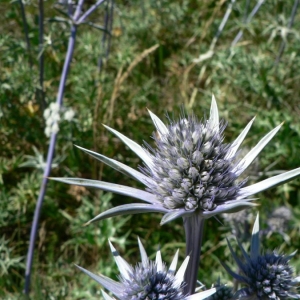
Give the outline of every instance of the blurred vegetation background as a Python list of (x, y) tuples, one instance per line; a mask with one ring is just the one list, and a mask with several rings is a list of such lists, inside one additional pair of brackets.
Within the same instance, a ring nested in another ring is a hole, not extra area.
[[(103, 129), (102, 123), (111, 126), (139, 143), (150, 141), (153, 129), (146, 107), (166, 121), (165, 114), (177, 118), (182, 107), (202, 118), (208, 115), (212, 92), (216, 97), (221, 115), (228, 123), (225, 140), (230, 143), (237, 136), (251, 118), (256, 115), (256, 120), (243, 145), (247, 152), (262, 136), (282, 122), (283, 127), (259, 157), (247, 175), (250, 183), (300, 166), (300, 72), (300, 13), (296, 13), (291, 25), (291, 14), (298, 1), (272, 0), (263, 1), (256, 15), (247, 23), (247, 19), (258, 2), (248, 0), (228, 1), (162, 0), (105, 2), (91, 17), (89, 21), (103, 26), (107, 17), (112, 24), (111, 36), (85, 24), (79, 27), (75, 50), (66, 86), (64, 108), (75, 110), (75, 117), (70, 121), (60, 121), (52, 175), (97, 179), (133, 186), (137, 183), (92, 159), (76, 148), (75, 144), (119, 160), (135, 168), (141, 163), (120, 141)], [(49, 142), (44, 132), (46, 126), (43, 111), (55, 100), (70, 32), (68, 22), (57, 22), (62, 15), (55, 7), (64, 8), (54, 1), (44, 1), (44, 44), (39, 48), (39, 9), (37, 1), (26, 0), (22, 3), (26, 16), (25, 25), (19, 1), (2, 0), (0, 8), (1, 17), (0, 36), (0, 259), (0, 299), (20, 299), (24, 284), (25, 262), (34, 210), (38, 195)], [(137, 235), (141, 238), (149, 254), (154, 254), (160, 244), (164, 260), (169, 263), (178, 247), (183, 260), (184, 254), (184, 237), (181, 219), (162, 227), (159, 225), (161, 214), (145, 214), (111, 219), (85, 227), (81, 226), (104, 209), (120, 204), (131, 203), (132, 199), (96, 190), (50, 182), (42, 211), (34, 260), (30, 299), (100, 299), (99, 286), (73, 266), (74, 262), (94, 272), (99, 272), (116, 279), (117, 271), (106, 240), (111, 239), (124, 258), (134, 264), (137, 260)], [(299, 179), (258, 195), (264, 249), (276, 249), (287, 254), (300, 248), (300, 210)], [(208, 287), (220, 277), (223, 283), (230, 284), (232, 280), (221, 267), (219, 259), (232, 263), (224, 237), (233, 238), (233, 223), (239, 221), (238, 216), (233, 219), (210, 219), (207, 223), (199, 280)], [(241, 219), (242, 241), (247, 243), (256, 211), (246, 211)], [(274, 217), (274, 210), (284, 207), (288, 217), (280, 229), (270, 225), (271, 220), (278, 225), (280, 221)], [(39, 58), (44, 54), (44, 101), (41, 92)], [(217, 31), (225, 14), (233, 3), (232, 10), (222, 32)], [(299, 253), (292, 263), (300, 273)], [(231, 44), (240, 30), (244, 33), (236, 44)], [(84, 10), (95, 2), (85, 0)]]

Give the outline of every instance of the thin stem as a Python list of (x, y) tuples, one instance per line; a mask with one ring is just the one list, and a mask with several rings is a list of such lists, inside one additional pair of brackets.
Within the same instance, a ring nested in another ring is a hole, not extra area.
[(85, 0), (79, 0), (77, 5), (76, 8), (73, 18), (74, 21), (76, 22), (80, 16), (81, 14), (82, 8), (84, 1)]
[(212, 50), (213, 51), (218, 40), (227, 22), (232, 11), (233, 6), (235, 2), (235, 0), (231, 0), (231, 2), (229, 4), (225, 14), (223, 18), (221, 23), (220, 24), (217, 32), (215, 36), (212, 41), (211, 45), (210, 46), (210, 50)]
[(98, 63), (99, 73), (101, 72), (103, 64), (103, 58), (104, 56), (106, 60), (107, 59), (109, 54), (111, 41), (111, 34), (107, 34), (107, 32), (111, 33), (112, 26), (113, 20), (114, 0), (109, 0), (111, 1), (107, 1), (107, 5), (105, 14), (104, 25), (105, 31), (103, 32), (102, 43), (102, 48), (103, 50), (101, 55), (99, 58)]
[[(288, 25), (288, 29), (290, 29), (293, 25), (297, 9), (299, 5), (299, 0), (295, 0), (292, 11), (289, 23)], [(277, 56), (275, 63), (275, 67), (276, 66), (279, 64), (280, 60), (285, 48), (286, 44), (286, 40), (284, 39), (283, 39), (280, 46), (278, 55)]]
[(31, 46), (29, 37), (29, 33), (27, 20), (25, 10), (25, 8), (22, 0), (17, 1), (19, 2), (21, 11), (22, 18), (24, 29), (26, 43), (26, 47), (27, 47), (29, 63), (30, 69), (32, 69), (33, 63), (31, 53)]
[[(247, 18), (245, 22), (245, 24), (249, 23), (256, 14), (261, 6), (265, 1), (266, 0), (259, 0), (256, 5), (253, 9), (250, 14)], [(231, 47), (234, 47), (238, 42), (242, 36), (243, 34), (243, 30), (241, 29), (236, 36), (231, 44)]]
[[(233, 5), (234, 4), (236, 0), (231, 0), (224, 15), (222, 20), (215, 35), (210, 44), (209, 49), (206, 53), (200, 55), (199, 58), (195, 59), (194, 58), (194, 63), (198, 63), (211, 58), (214, 54), (214, 50), (218, 40), (227, 22), (232, 11)], [(200, 82), (201, 76), (201, 72), (200, 70), (197, 81)], [(191, 106), (192, 100), (189, 105), (190, 108)]]
[[(229, 19), (234, 4), (236, 0), (232, 0), (229, 4), (221, 22), (218, 28), (217, 32), (211, 42), (209, 49), (206, 53), (199, 56), (199, 58), (194, 60), (194, 63), (198, 63), (207, 59), (210, 59), (215, 54), (214, 50), (220, 36), (225, 26)], [(190, 101), (187, 105), (189, 109), (192, 108), (195, 99), (198, 92), (198, 88), (194, 88)], [(202, 78), (202, 76), (205, 72), (206, 68), (206, 65), (203, 65), (199, 73), (197, 80), (198, 85)]]
[(246, 0), (245, 10), (244, 13), (243, 22), (245, 23), (247, 19), (248, 12), (250, 4), (250, 0)]
[(185, 281), (187, 285), (185, 286), (184, 291), (185, 294), (190, 295), (194, 294), (197, 282), (198, 271), (199, 267), (201, 251), (201, 248), (203, 240), (204, 222), (205, 220), (198, 215), (195, 214), (190, 217), (183, 218), (186, 240), (186, 256), (189, 255), (190, 257), (189, 263), (185, 275)]
[[(34, 214), (33, 223), (31, 229), (30, 240), (27, 258), (26, 264), (25, 283), (24, 293), (27, 295), (29, 294), (31, 273), (34, 251), (39, 221), (42, 205), (46, 191), (48, 179), (51, 169), (52, 161), (54, 153), (56, 141), (56, 134), (52, 133), (48, 150), (47, 158), (46, 167), (44, 171), (42, 183)], [(71, 34), (69, 40), (68, 48), (60, 82), (59, 88), (56, 101), (59, 105), (61, 107), (63, 100), (64, 91), (68, 73), (74, 50), (77, 28), (74, 24), (71, 28)]]
[(78, 21), (79, 24), (85, 21), (92, 12), (93, 14), (93, 11), (105, 1), (107, 0), (98, 0), (97, 3), (92, 6), (82, 15)]

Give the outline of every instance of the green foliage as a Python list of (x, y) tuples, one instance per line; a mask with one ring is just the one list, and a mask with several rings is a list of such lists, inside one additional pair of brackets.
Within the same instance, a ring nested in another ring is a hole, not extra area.
[[(207, 52), (225, 13), (229, 1), (131, 1), (116, 2), (110, 53), (100, 73), (97, 66), (98, 59), (105, 50), (101, 42), (102, 34), (99, 30), (86, 26), (80, 27), (66, 88), (64, 105), (75, 110), (75, 118), (70, 122), (60, 122), (54, 168), (50, 176), (66, 176), (90, 178), (134, 186), (135, 182), (93, 160), (72, 145), (76, 144), (119, 160), (136, 168), (140, 162), (122, 143), (104, 130), (102, 123), (112, 126), (137, 142), (149, 141), (153, 130), (146, 107), (162, 117), (166, 110), (171, 117), (176, 116), (181, 106), (201, 117), (208, 112), (212, 92), (216, 95), (221, 116), (229, 123), (225, 133), (228, 142), (238, 135), (247, 122), (256, 114), (256, 120), (244, 144), (249, 149), (267, 132), (284, 121), (282, 129), (262, 153), (256, 166), (249, 175), (249, 180), (256, 181), (282, 170), (289, 170), (300, 166), (299, 77), (300, 61), (299, 54), (299, 12), (290, 32), (284, 36), (294, 1), (271, 0), (264, 4), (250, 23), (244, 24), (245, 1), (238, 1), (215, 47), (212, 57), (195, 64), (192, 60)], [(37, 89), (39, 85), (37, 8), (34, 2), (26, 1), (25, 7), (32, 53), (27, 52), (19, 4), (5, 0), (0, 9), (4, 24), (0, 30), (1, 65), (0, 88), (0, 270), (0, 297), (4, 299), (19, 299), (24, 283), (24, 266), (33, 214), (42, 178), (41, 172), (49, 141), (45, 135), (44, 107), (38, 96)], [(165, 261), (174, 254), (175, 248), (180, 248), (180, 254), (184, 257), (183, 230), (180, 222), (159, 227), (160, 216), (153, 214), (111, 219), (88, 227), (81, 227), (84, 223), (108, 207), (133, 201), (123, 197), (50, 182), (42, 211), (32, 282), (32, 299), (99, 299), (99, 291), (94, 283), (76, 270), (72, 263), (77, 263), (95, 273), (99, 271), (108, 276), (116, 273), (107, 244), (108, 237), (115, 242), (127, 261), (135, 261), (136, 235), (140, 236), (149, 254), (154, 253), (158, 244), (165, 245), (162, 251)], [(277, 233), (268, 236), (265, 247), (290, 253), (300, 247), (300, 210), (299, 179), (261, 194), (259, 212), (263, 220), (262, 227), (267, 227), (266, 221), (273, 208), (284, 205), (292, 209), (293, 215), (286, 232), (290, 240)], [(54, 101), (57, 92), (69, 34), (69, 26), (64, 23), (47, 21), (60, 14), (53, 8), (53, 3), (45, 2), (45, 37), (43, 52), (45, 59), (45, 74), (44, 85), (47, 105)], [(220, 276), (223, 284), (232, 280), (220, 266), (219, 259), (226, 260), (231, 257), (225, 241), (229, 228), (226, 221), (222, 221), (226, 230), (214, 219), (208, 221), (199, 278), (208, 286)], [(282, 38), (288, 41), (279, 65), (274, 64)], [(239, 29), (244, 29), (243, 37), (234, 49), (229, 47)], [(100, 8), (90, 19), (103, 23), (104, 7)], [(158, 49), (142, 56), (143, 51), (159, 43)], [(296, 270), (300, 271), (299, 255), (294, 259)], [(30, 54), (33, 61), (33, 67), (28, 64)]]

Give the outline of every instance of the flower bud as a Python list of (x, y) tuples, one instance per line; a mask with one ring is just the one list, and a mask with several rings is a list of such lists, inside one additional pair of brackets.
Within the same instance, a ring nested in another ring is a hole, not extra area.
[(202, 205), (203, 209), (208, 210), (212, 210), (214, 208), (214, 204), (211, 198), (205, 198), (203, 199), (203, 203)]
[(201, 198), (202, 197), (205, 190), (204, 186), (203, 186), (199, 184), (197, 184), (194, 191), (196, 197), (197, 196), (199, 198)]
[(173, 185), (169, 179), (168, 178), (164, 178), (162, 183), (161, 184), (163, 187), (164, 188), (168, 190), (172, 190), (173, 189)]
[(203, 182), (207, 182), (209, 180), (210, 176), (208, 172), (205, 171), (201, 173), (200, 176), (200, 180)]
[(194, 167), (190, 167), (192, 168), (189, 168), (188, 174), (189, 176), (192, 180), (194, 183), (198, 178), (199, 174), (198, 170)]
[(214, 164), (215, 171), (216, 170), (220, 170), (224, 167), (225, 161), (221, 159), (218, 159)]
[(206, 190), (205, 195), (209, 197), (213, 196), (217, 193), (218, 189), (214, 186), (209, 186)]
[(183, 144), (183, 148), (188, 152), (191, 152), (193, 149), (193, 145), (192, 141), (188, 140), (185, 140)]
[(179, 181), (181, 178), (182, 177), (181, 174), (177, 169), (174, 168), (170, 170), (168, 174), (170, 178), (176, 181)]
[(213, 173), (212, 183), (220, 183), (221, 182), (223, 177), (221, 173), (215, 173), (214, 175)]
[(189, 167), (189, 163), (188, 160), (182, 157), (180, 158), (178, 158), (177, 161), (177, 165), (179, 166), (180, 170), (184, 170), (188, 168)]
[(198, 131), (194, 131), (192, 134), (192, 140), (194, 145), (197, 145), (200, 140), (201, 143), (201, 136), (202, 136), (200, 132)]
[(193, 197), (188, 197), (186, 202), (185, 203), (185, 209), (188, 210), (192, 210), (197, 208), (198, 207), (197, 200)]
[(181, 199), (185, 198), (186, 194), (182, 189), (174, 189), (173, 193), (172, 191), (172, 196), (176, 199), (178, 199), (183, 200)]
[(208, 154), (212, 151), (213, 147), (211, 142), (209, 141), (207, 141), (207, 142), (203, 144), (202, 149), (203, 153)]
[(200, 165), (203, 160), (203, 154), (198, 150), (197, 150), (193, 152), (192, 158), (192, 162), (197, 165)]
[(186, 193), (188, 193), (190, 190), (192, 186), (192, 181), (191, 183), (190, 179), (186, 178), (183, 178), (181, 185), (181, 186)]
[(204, 167), (208, 170), (210, 170), (211, 169), (213, 165), (213, 161), (212, 160), (208, 160), (208, 159), (204, 161)]

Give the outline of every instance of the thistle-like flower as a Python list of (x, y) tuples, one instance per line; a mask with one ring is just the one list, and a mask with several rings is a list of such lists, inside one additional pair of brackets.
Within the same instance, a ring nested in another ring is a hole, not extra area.
[(250, 255), (248, 255), (242, 245), (238, 242), (239, 247), (243, 255), (243, 260), (240, 259), (234, 252), (229, 242), (228, 243), (231, 253), (240, 270), (241, 274), (234, 273), (226, 264), (222, 263), (228, 273), (240, 282), (246, 284), (247, 286), (236, 293), (235, 299), (251, 299), (266, 300), (270, 299), (274, 300), (287, 299), (300, 299), (300, 294), (296, 293), (297, 286), (300, 282), (300, 276), (295, 278), (293, 276), (293, 269), (289, 264), (289, 262), (296, 252), (286, 256), (275, 252), (268, 252), (264, 254), (260, 254), (259, 234), (259, 217), (257, 216), (253, 229), (251, 243)]
[[(124, 300), (196, 300), (204, 299), (215, 293), (216, 289), (215, 288), (189, 296), (184, 295), (183, 289), (185, 285), (184, 280), (184, 274), (189, 261), (189, 257), (188, 255), (176, 273), (176, 269), (179, 251), (177, 251), (173, 259), (169, 268), (163, 263), (160, 250), (157, 251), (155, 262), (148, 259), (146, 252), (140, 240), (138, 239), (139, 248), (141, 257), (141, 262), (134, 267), (128, 264), (118, 253), (110, 242), (110, 246), (111, 250), (120, 272), (119, 278), (120, 282), (117, 282), (103, 275), (96, 275), (78, 266), (78, 268), (88, 275), (112, 293), (117, 299)], [(105, 300), (114, 300), (114, 298), (110, 297), (106, 292), (102, 291), (103, 296)]]
[(156, 115), (149, 111), (151, 117), (157, 131), (153, 137), (156, 143), (156, 149), (146, 145), (142, 147), (122, 134), (107, 126), (104, 126), (119, 138), (142, 159), (144, 166), (140, 168), (141, 172), (127, 166), (122, 163), (86, 149), (78, 147), (87, 153), (117, 170), (138, 180), (146, 186), (146, 191), (102, 181), (74, 178), (52, 178), (55, 180), (71, 184), (97, 188), (133, 197), (148, 203), (135, 203), (122, 205), (104, 212), (92, 219), (88, 223), (118, 215), (131, 214), (146, 212), (160, 212), (164, 214), (161, 223), (166, 223), (179, 217), (186, 217), (195, 213), (201, 218), (206, 219), (221, 213), (241, 210), (246, 207), (254, 206), (252, 195), (289, 180), (300, 174), (300, 168), (270, 178), (249, 186), (245, 186), (246, 180), (239, 181), (240, 176), (279, 130), (282, 125), (278, 126), (261, 139), (256, 146), (245, 155), (243, 159), (236, 161), (236, 153), (247, 134), (255, 118), (253, 118), (233, 143), (225, 144), (223, 134), (225, 127), (224, 122), (220, 122), (216, 101), (213, 96), (209, 119), (201, 122), (194, 116), (184, 117), (176, 122), (171, 121), (167, 127)]

